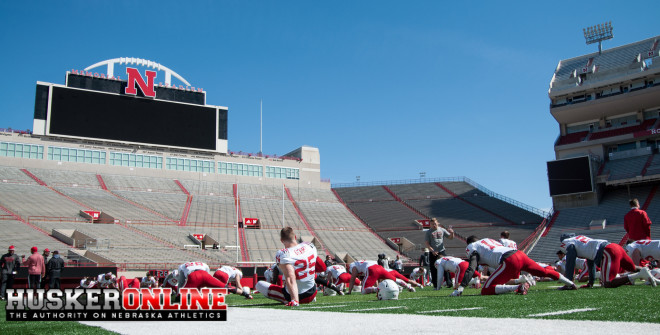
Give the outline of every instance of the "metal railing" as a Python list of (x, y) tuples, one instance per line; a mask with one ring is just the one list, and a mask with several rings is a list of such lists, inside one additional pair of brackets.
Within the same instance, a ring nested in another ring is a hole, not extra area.
[(523, 203), (492, 191), (464, 176), (458, 177), (432, 178), (405, 179), (401, 180), (385, 181), (363, 182), (345, 183), (331, 184), (332, 188), (362, 187), (367, 186), (381, 186), (392, 185), (411, 184), (453, 182), (463, 182), (467, 183), (491, 197), (495, 198), (538, 215), (544, 218), (547, 218), (549, 214), (548, 212)]

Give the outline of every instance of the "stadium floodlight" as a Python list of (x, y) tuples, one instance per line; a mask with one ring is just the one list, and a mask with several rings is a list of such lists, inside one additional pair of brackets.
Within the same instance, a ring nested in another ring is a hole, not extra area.
[(599, 55), (602, 51), (602, 41), (607, 40), (613, 38), (613, 30), (612, 26), (611, 21), (602, 24), (598, 24), (591, 27), (583, 28), (583, 34), (587, 44), (598, 43)]

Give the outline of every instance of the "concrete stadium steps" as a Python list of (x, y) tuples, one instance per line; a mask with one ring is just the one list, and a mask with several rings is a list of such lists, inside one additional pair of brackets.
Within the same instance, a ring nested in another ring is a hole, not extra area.
[[(296, 229), (307, 229), (289, 199), (285, 198), (284, 200), (274, 199), (251, 198), (241, 197), (241, 209), (243, 217), (258, 218), (261, 220), (261, 226), (267, 228), (281, 228), (284, 226), (290, 226)], [(283, 207), (284, 205), (284, 222), (282, 222)]]
[(30, 248), (36, 246), (41, 254), (45, 248), (50, 249), (52, 258), (52, 251), (58, 250), (62, 258), (66, 259), (70, 246), (19, 221), (9, 220), (0, 220), (0, 246), (6, 250), (10, 245), (14, 245), (16, 248), (15, 254), (19, 255), (31, 256)]
[(30, 168), (29, 171), (49, 186), (53, 187), (62, 186), (71, 186), (76, 185), (77, 187), (92, 188), (101, 188), (94, 173), (81, 172), (66, 170), (54, 170)]
[(30, 184), (37, 185), (36, 181), (21, 171), (20, 168), (14, 167), (10, 167), (0, 166), (0, 182), (5, 183), (11, 183)]
[(0, 205), (5, 207), (24, 218), (31, 216), (68, 217), (79, 217), (79, 212), (85, 208), (48, 188), (40, 185), (0, 183)]
[[(416, 263), (426, 247), (425, 240), (425, 230), (410, 230), (408, 231), (392, 231), (382, 232), (379, 234), (385, 238), (406, 238), (418, 247), (414, 250), (404, 253)], [(466, 243), (457, 238), (451, 239), (445, 238), (444, 243), (447, 255), (458, 257), (465, 257), (465, 251)]]
[(185, 245), (196, 244), (188, 236), (191, 234), (204, 234), (209, 236), (218, 242), (219, 250), (212, 250), (212, 245), (207, 245), (207, 251), (203, 252), (206, 257), (216, 259), (221, 262), (232, 262), (236, 260), (234, 251), (221, 251), (225, 246), (237, 246), (236, 235), (236, 228), (218, 227), (202, 227), (188, 226), (184, 227), (176, 226), (138, 224), (137, 224), (132, 224), (131, 227), (163, 240), (177, 247), (181, 248)]
[(349, 204), (353, 202), (361, 201), (379, 201), (383, 200), (388, 201), (393, 200), (393, 197), (381, 186), (368, 186), (364, 187), (353, 187), (339, 188), (335, 189), (335, 190), (343, 200), (345, 203)]
[(68, 196), (86, 204), (97, 210), (101, 211), (117, 219), (124, 221), (137, 220), (160, 221), (164, 221), (163, 218), (149, 211), (133, 205), (114, 196), (106, 191), (99, 189), (95, 189), (76, 187), (56, 187), (57, 190)]
[[(529, 254), (532, 259), (543, 262), (554, 261), (560, 244), (559, 238), (563, 232), (569, 232), (591, 236), (596, 234), (612, 238), (611, 242), (618, 243), (625, 233), (623, 229), (623, 218), (630, 209), (628, 202), (630, 198), (637, 198), (643, 204), (654, 185), (643, 186), (631, 187), (629, 195), (627, 187), (607, 189), (599, 205), (595, 206), (579, 208), (563, 209), (545, 237), (540, 238), (537, 244)], [(652, 221), (660, 222), (660, 201), (655, 197), (648, 209), (654, 208), (648, 214)], [(588, 226), (591, 220), (606, 219), (607, 225), (605, 230), (588, 230)]]
[(225, 183), (217, 182), (206, 181), (188, 180), (182, 179), (178, 181), (187, 189), (189, 193), (195, 195), (193, 196), (198, 196), (202, 195), (207, 196), (222, 196), (233, 197), (233, 184), (224, 182)]
[(483, 196), (487, 195), (487, 194), (468, 183), (464, 182), (442, 182), (441, 185), (458, 196), (463, 197), (468, 197), (477, 195), (478, 196)]
[(642, 171), (649, 157), (648, 155), (642, 156), (622, 159), (612, 160), (607, 161), (603, 170), (602, 174), (609, 175), (608, 180), (615, 180), (631, 178), (642, 175)]
[(487, 223), (504, 223), (504, 220), (489, 213), (481, 210), (457, 198), (452, 198), (448, 199), (418, 200), (407, 201), (408, 203), (429, 217), (436, 217), (442, 225), (447, 226), (452, 225), (454, 226)]
[(377, 260), (380, 253), (384, 253), (392, 260), (396, 258), (397, 253), (377, 238), (370, 232), (345, 231), (316, 230), (316, 232), (325, 243), (326, 247), (334, 254), (340, 254), (345, 252), (355, 259)]
[(389, 201), (369, 202), (361, 202), (347, 203), (348, 207), (376, 232), (383, 230), (396, 229), (396, 230), (407, 229), (415, 229), (419, 226), (413, 221), (424, 218), (402, 204), (394, 200)]
[(297, 202), (300, 209), (314, 230), (326, 229), (366, 230), (366, 227), (349, 212), (344, 205), (339, 203), (319, 202), (310, 202), (301, 201)]
[(181, 194), (183, 193), (179, 186), (172, 179), (152, 177), (133, 176), (113, 175), (109, 175), (103, 174), (102, 177), (108, 189), (112, 191), (140, 191), (151, 192), (174, 193)]
[[(181, 192), (177, 185), (173, 182), (172, 182), (179, 190), (178, 194), (169, 193), (149, 192), (125, 191), (112, 191), (117, 195), (155, 211), (174, 221), (180, 221), (187, 200), (187, 196)], [(172, 222), (172, 224), (176, 224), (178, 222)]]
[(186, 262), (199, 260), (187, 252), (180, 250), (169, 248), (143, 248), (139, 249), (131, 248), (112, 248), (114, 249), (103, 250), (89, 249), (88, 251), (107, 259), (115, 263), (153, 263), (153, 267), (166, 267), (171, 270)]
[(330, 189), (317, 189), (295, 188), (290, 188), (290, 192), (297, 201), (322, 202), (339, 203), (338, 199)]
[(537, 225), (541, 223), (544, 218), (534, 213), (525, 210), (521, 208), (495, 198), (488, 196), (473, 196), (464, 198), (464, 200), (497, 214), (517, 224), (533, 224)]
[(197, 222), (202, 223), (219, 223), (234, 224), (236, 221), (236, 210), (233, 196), (221, 196), (197, 195), (193, 197), (192, 203), (188, 217), (188, 225), (193, 225)]
[[(251, 261), (273, 262), (275, 261), (275, 255), (277, 251), (283, 248), (279, 234), (281, 229), (245, 229), (245, 234), (248, 247), (249, 256)], [(299, 238), (303, 235), (309, 235), (304, 231), (297, 230), (296, 233)]]
[(422, 183), (420, 184), (409, 184), (393, 185), (387, 186), (398, 196), (405, 201), (410, 200), (432, 199), (441, 198), (452, 198), (453, 196), (442, 189), (433, 183)]
[(33, 224), (40, 227), (45, 230), (50, 232), (54, 229), (74, 229), (92, 238), (99, 240), (108, 240), (110, 248), (135, 248), (139, 249), (152, 248), (161, 248), (165, 247), (163, 244), (136, 233), (120, 225), (114, 224), (95, 224), (79, 222), (65, 222), (43, 221), (32, 221)]
[(286, 198), (286, 195), (284, 194), (281, 186), (262, 185), (252, 184), (238, 184), (238, 195), (241, 199), (246, 198), (256, 198), (275, 199), (279, 199)]

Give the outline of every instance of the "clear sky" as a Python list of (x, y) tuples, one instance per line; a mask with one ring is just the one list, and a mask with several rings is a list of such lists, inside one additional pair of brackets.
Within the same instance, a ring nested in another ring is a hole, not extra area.
[(0, 126), (31, 130), (36, 80), (64, 84), (66, 70), (81, 69), (103, 60), (119, 57), (138, 57), (162, 63), (207, 92), (207, 103), (229, 107), (229, 147), (230, 151), (259, 152), (259, 100), (263, 99), (264, 153), (282, 155), (304, 144), (320, 148), (323, 177), (334, 183), (354, 182), (359, 175), (362, 182), (415, 179), (424, 171), (427, 178), (465, 176), (498, 193), (542, 209), (551, 208), (545, 162), (554, 159), (553, 144), (560, 130), (549, 112), (548, 86), (558, 61), (596, 51), (596, 45), (585, 45), (581, 28), (612, 20), (615, 39), (604, 42), (605, 49), (660, 35), (660, 2), (650, 1), (634, 4), (623, 1), (329, 1), (159, 1), (0, 1), (0, 63), (3, 67), (0, 95)]

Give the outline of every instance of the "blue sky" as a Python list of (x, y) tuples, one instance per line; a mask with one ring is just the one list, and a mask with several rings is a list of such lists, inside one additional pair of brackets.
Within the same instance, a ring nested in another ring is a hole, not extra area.
[(335, 183), (354, 182), (359, 175), (362, 182), (419, 178), (424, 171), (427, 178), (465, 176), (496, 192), (544, 210), (550, 208), (545, 161), (554, 159), (553, 144), (560, 130), (549, 112), (548, 85), (558, 61), (596, 51), (596, 45), (585, 45), (581, 28), (612, 20), (615, 39), (603, 43), (606, 49), (660, 34), (658, 17), (660, 2), (633, 5), (620, 1), (584, 3), (569, 1), (540, 2), (409, 1), (1, 1), (0, 6), (0, 63), (4, 65), (0, 94), (0, 127), (31, 129), (36, 80), (64, 84), (65, 72), (115, 57), (138, 57), (162, 63), (207, 92), (207, 103), (229, 107), (229, 150), (259, 152), (259, 99), (264, 99), (264, 154), (284, 154), (304, 144), (320, 148), (323, 177)]

